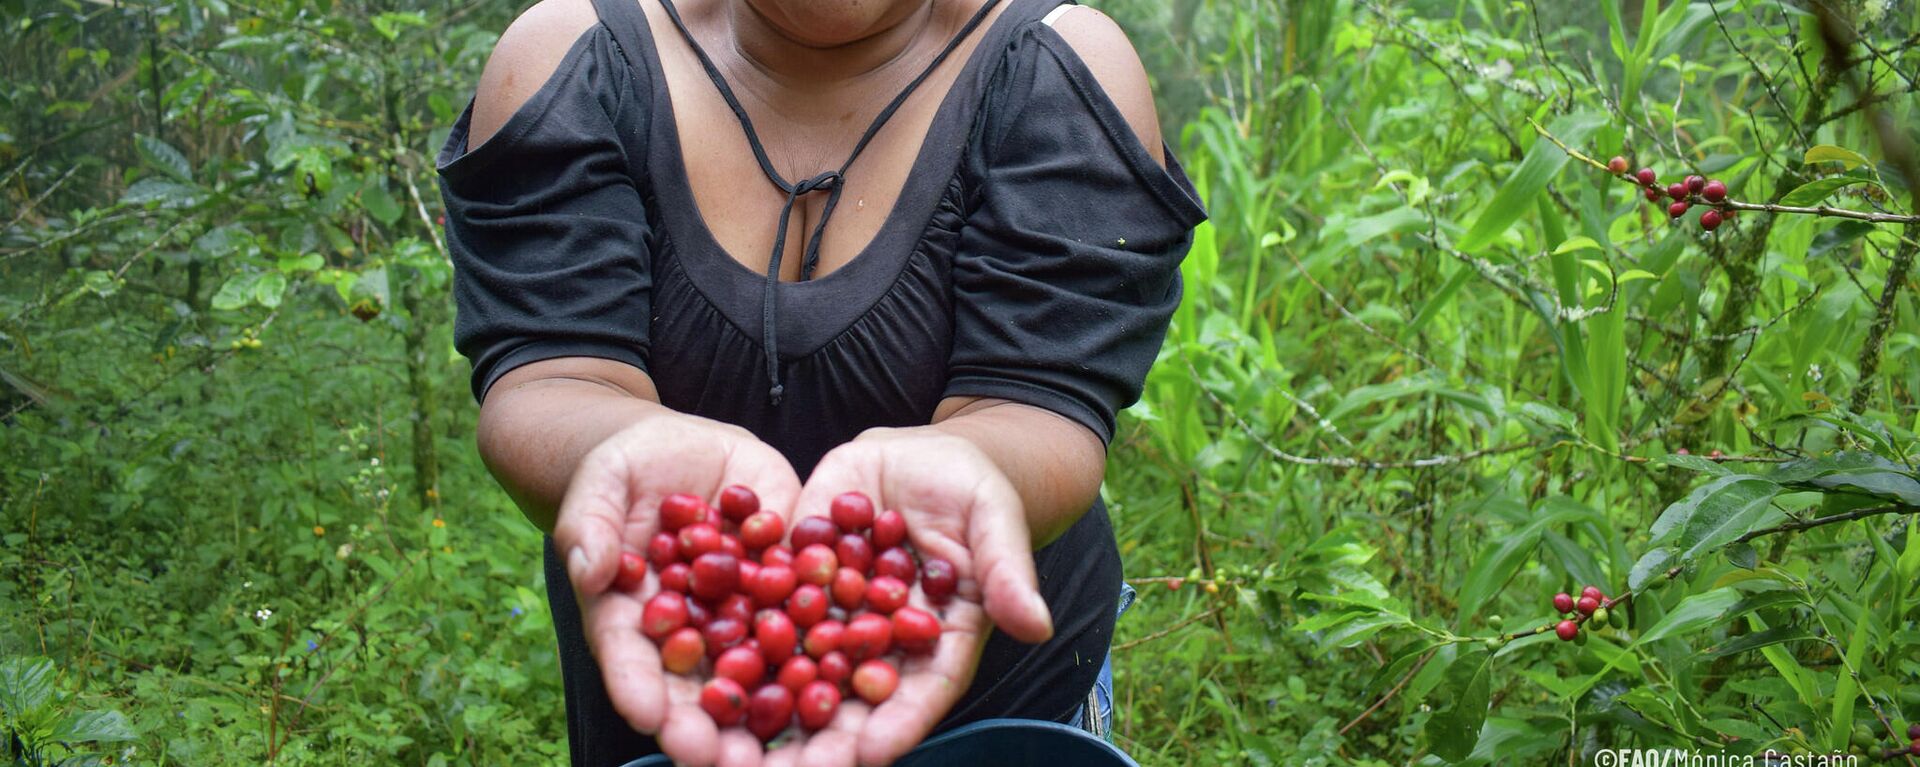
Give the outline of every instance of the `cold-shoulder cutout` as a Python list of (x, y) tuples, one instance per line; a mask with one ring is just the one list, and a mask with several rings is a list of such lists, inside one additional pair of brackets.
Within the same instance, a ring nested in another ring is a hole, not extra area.
[[(1124, 117), (1143, 147), (1160, 147), (1162, 138), (1149, 78), (1139, 55), (1124, 31), (1111, 17), (1092, 7), (1071, 5), (1053, 21), (1051, 26), (1082, 60), (1101, 88)], [(1149, 152), (1157, 164), (1165, 165), (1164, 153)]]
[(482, 144), (498, 132), (523, 105), (544, 87), (575, 48), (580, 37), (599, 22), (590, 0), (542, 0), (521, 14), (501, 36), (484, 67), (474, 101), (469, 140), (474, 145)]

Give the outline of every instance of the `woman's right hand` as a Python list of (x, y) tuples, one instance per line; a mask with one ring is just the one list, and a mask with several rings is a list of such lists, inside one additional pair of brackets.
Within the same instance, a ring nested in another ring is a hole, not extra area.
[(742, 428), (685, 414), (665, 412), (641, 420), (607, 438), (580, 460), (558, 512), (553, 535), (582, 609), (586, 637), (603, 672), (606, 689), (616, 710), (638, 731), (655, 734), (662, 750), (678, 764), (756, 765), (763, 746), (740, 727), (721, 732), (698, 705), (699, 683), (685, 676), (665, 673), (655, 644), (640, 633), (642, 606), (660, 587), (652, 568), (636, 593), (611, 588), (623, 550), (643, 553), (657, 530), (660, 501), (674, 493), (697, 494), (716, 504), (720, 489), (734, 484), (749, 486), (760, 496), (763, 508), (788, 517), (801, 487), (795, 472), (783, 456)]

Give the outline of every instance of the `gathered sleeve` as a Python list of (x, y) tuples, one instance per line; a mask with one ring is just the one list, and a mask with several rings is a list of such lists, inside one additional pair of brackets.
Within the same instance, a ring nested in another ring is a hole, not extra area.
[(955, 332), (945, 395), (1001, 398), (1047, 409), (1085, 426), (1106, 442), (1112, 439), (1116, 413), (1137, 400), (1181, 296), (1179, 266), (1205, 213), (1182, 169), (1163, 144), (1164, 168), (1155, 160), (1070, 46), (1049, 28), (1037, 24), (1012, 46), (984, 107), (967, 162), (968, 209), (952, 268)]
[(477, 147), (467, 147), (472, 104), (454, 127), (437, 163), (446, 213), (447, 240), (454, 268), (455, 348), (472, 362), (472, 390), (478, 400), (499, 377), (522, 364), (559, 357), (584, 356), (615, 360), (646, 370), (649, 349), (651, 280), (649, 262), (650, 227), (635, 178), (643, 178), (627, 151), (644, 132), (644, 109), (630, 102), (645, 90), (628, 81), (632, 71), (602, 28), (582, 35), (550, 78), (494, 135)]

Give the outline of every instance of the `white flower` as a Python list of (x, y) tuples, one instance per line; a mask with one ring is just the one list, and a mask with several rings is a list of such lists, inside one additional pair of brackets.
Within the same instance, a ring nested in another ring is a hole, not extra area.
[(271, 618), (273, 612), (269, 607), (263, 606), (255, 612), (254, 615), (258, 620), (263, 622)]
[(383, 500), (389, 497), (391, 491), (387, 488), (381, 488), (376, 492), (377, 497)]
[(1811, 364), (1808, 369), (1808, 375), (1810, 379), (1816, 382), (1822, 380), (1823, 376), (1820, 366), (1817, 364)]
[(244, 589), (248, 589), (252, 588), (254, 584), (251, 580), (243, 581), (242, 588)]
[(377, 467), (381, 464), (379, 457), (374, 457), (370, 459), (370, 465)]
[(347, 560), (351, 555), (354, 548), (351, 543), (343, 543), (337, 548), (335, 556), (340, 560)]

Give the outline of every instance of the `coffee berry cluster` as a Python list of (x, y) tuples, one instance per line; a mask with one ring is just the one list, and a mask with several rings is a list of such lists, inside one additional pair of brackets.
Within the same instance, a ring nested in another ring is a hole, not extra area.
[(1855, 726), (1852, 741), (1854, 746), (1862, 753), (1885, 760), (1896, 760), (1908, 756), (1920, 756), (1920, 723), (1909, 724), (1905, 732), (1905, 743), (1902, 743), (1897, 730), (1889, 734), (1895, 741), (1891, 747), (1877, 748), (1879, 742), (1873, 735), (1870, 727), (1863, 723)]
[(1632, 181), (1641, 187), (1648, 202), (1658, 204), (1666, 200), (1669, 219), (1678, 220), (1697, 204), (1712, 206), (1700, 214), (1700, 226), (1707, 231), (1712, 231), (1734, 217), (1738, 210), (1726, 204), (1728, 192), (1726, 185), (1720, 180), (1691, 175), (1662, 187), (1655, 171), (1650, 168), (1642, 168), (1632, 175), (1628, 175), (1629, 164), (1625, 157), (1615, 156), (1608, 163), (1608, 170), (1615, 175)]
[(809, 732), (828, 726), (848, 693), (874, 705), (890, 698), (899, 683), (899, 659), (931, 653), (942, 631), (939, 618), (907, 602), (916, 582), (929, 604), (937, 606), (952, 600), (958, 583), (954, 566), (943, 558), (918, 558), (907, 543), (908, 525), (898, 510), (878, 510), (864, 493), (845, 493), (831, 500), (829, 516), (801, 518), (789, 532), (782, 516), (761, 509), (758, 496), (749, 488), (733, 485), (721, 491), (716, 508), (693, 494), (672, 494), (660, 504), (660, 528), (643, 553), (623, 551), (615, 588), (631, 592), (640, 589), (651, 566), (660, 588), (643, 606), (640, 630), (658, 646), (661, 662), (666, 671), (703, 680), (698, 704), (721, 728), (741, 725), (764, 742), (773, 740), (795, 723)]
[(1561, 614), (1563, 619), (1555, 625), (1554, 630), (1560, 640), (1585, 644), (1587, 632), (1582, 631), (1583, 621), (1592, 625), (1596, 630), (1610, 626), (1621, 630), (1628, 627), (1627, 617), (1623, 611), (1616, 608), (1616, 601), (1608, 598), (1597, 586), (1586, 585), (1578, 597), (1566, 592), (1557, 593), (1552, 600), (1555, 611)]

